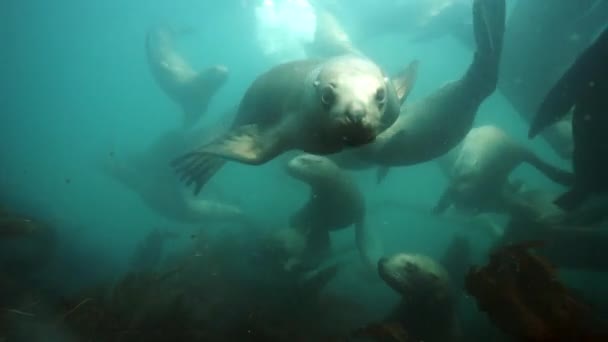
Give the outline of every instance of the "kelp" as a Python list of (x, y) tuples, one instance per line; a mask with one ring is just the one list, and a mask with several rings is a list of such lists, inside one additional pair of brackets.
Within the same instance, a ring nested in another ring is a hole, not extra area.
[(67, 311), (58, 317), (58, 322), (66, 326), (84, 341), (185, 341), (201, 339), (204, 335), (202, 329), (203, 327), (187, 304), (187, 296), (179, 290), (167, 288), (159, 275), (151, 273), (131, 273), (126, 276), (107, 292), (100, 291), (77, 301), (67, 301), (64, 306)]
[(547, 259), (534, 253), (532, 249), (542, 247), (542, 242), (532, 241), (503, 247), (491, 253), (489, 263), (484, 267), (472, 269), (466, 277), (465, 285), (468, 293), (475, 297), (479, 308), (486, 313), (495, 325), (518, 341), (605, 341), (608, 335), (597, 336), (590, 326), (592, 320), (590, 308), (573, 296), (569, 289), (558, 280), (556, 270)]

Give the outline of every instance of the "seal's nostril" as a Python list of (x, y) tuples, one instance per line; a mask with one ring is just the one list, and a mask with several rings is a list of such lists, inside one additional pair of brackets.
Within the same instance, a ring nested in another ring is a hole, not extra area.
[(360, 123), (365, 115), (365, 112), (363, 108), (351, 108), (346, 111), (346, 116), (354, 123)]

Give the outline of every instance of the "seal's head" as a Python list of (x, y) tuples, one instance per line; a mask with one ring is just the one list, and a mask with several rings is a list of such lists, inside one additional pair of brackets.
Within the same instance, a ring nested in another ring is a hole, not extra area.
[(401, 253), (390, 257), (384, 257), (379, 260), (378, 265), (379, 275), (389, 286), (402, 295), (405, 301), (420, 303), (421, 301), (428, 302), (428, 300), (439, 301), (449, 298), (449, 277), (446, 270), (431, 258), (417, 254), (409, 254)]
[(291, 159), (286, 166), (286, 170), (289, 175), (297, 179), (304, 181), (309, 181), (321, 178), (329, 174), (333, 174), (334, 172), (339, 171), (339, 167), (334, 162), (328, 158), (321, 156), (309, 154), (301, 154)]
[(387, 128), (393, 122), (387, 123), (384, 114), (388, 107), (393, 108), (395, 99), (394, 91), (389, 80), (378, 66), (369, 60), (355, 56), (343, 56), (330, 59), (324, 64), (314, 82), (318, 99), (323, 109), (327, 113), (328, 125), (332, 135), (341, 136), (344, 146), (358, 146), (372, 142), (378, 134)]

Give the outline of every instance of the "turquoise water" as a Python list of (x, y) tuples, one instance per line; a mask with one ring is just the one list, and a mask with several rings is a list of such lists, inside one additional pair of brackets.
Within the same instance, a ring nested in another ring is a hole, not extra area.
[[(155, 227), (172, 231), (179, 236), (166, 242), (164, 257), (190, 250), (201, 228), (213, 237), (228, 234), (240, 242), (222, 258), (245, 259), (254, 254), (255, 243), (268, 230), (287, 227), (290, 216), (309, 198), (308, 187), (285, 174), (284, 165), (293, 154), (285, 155), (258, 167), (230, 162), (202, 192), (201, 197), (236, 204), (258, 223), (254, 226), (178, 223), (148, 208), (135, 193), (101, 172), (101, 163), (109, 158), (121, 159), (146, 148), (167, 131), (181, 127), (180, 108), (165, 95), (149, 70), (144, 43), (148, 29), (161, 22), (188, 31), (176, 39), (177, 49), (198, 70), (221, 63), (229, 69), (229, 78), (214, 96), (199, 126), (207, 127), (223, 120), (226, 113), (235, 107), (252, 81), (279, 61), (273, 56), (265, 55), (256, 33), (255, 3), (251, 1), (63, 1), (48, 2), (27, 0), (4, 3), (1, 18), (3, 45), (0, 62), (2, 76), (0, 129), (2, 134), (0, 189), (3, 207), (54, 225), (58, 239), (49, 265), (35, 269), (28, 276), (36, 286), (57, 294), (78, 296), (80, 289), (116, 281), (129, 271), (129, 261), (138, 245)], [(421, 253), (440, 260), (454, 235), (465, 235), (471, 243), (475, 264), (483, 264), (494, 241), (489, 235), (464, 224), (435, 218), (423, 210), (417, 212), (386, 205), (386, 201), (409, 203), (431, 210), (447, 183), (434, 161), (393, 169), (383, 184), (375, 184), (375, 169), (351, 172), (366, 199), (368, 224), (383, 243), (386, 256), (401, 252)], [(471, 62), (472, 50), (449, 34), (423, 41), (407, 40), (402, 32), (386, 32), (373, 37), (363, 34), (365, 27), (357, 26), (358, 13), (336, 0), (331, 6), (352, 31), (356, 46), (391, 75), (415, 59), (421, 60), (416, 86), (408, 101), (418, 101), (447, 82), (459, 78)], [(383, 282), (364, 275), (355, 252), (346, 268), (328, 286), (328, 290), (358, 303), (355, 324), (380, 320), (399, 300), (399, 296)], [(481, 104), (474, 125), (494, 124), (556, 166), (570, 168), (570, 162), (559, 158), (543, 139), (527, 140), (527, 125), (499, 90)], [(523, 165), (512, 175), (536, 186), (558, 192), (565, 190), (531, 168)], [(242, 276), (231, 281), (260, 281), (260, 288), (272, 286), (255, 263), (235, 266)], [(353, 250), (353, 228), (332, 233), (332, 245)], [(602, 274), (580, 274), (575, 271), (566, 275), (576, 282), (600, 284)], [(475, 312), (473, 298), (466, 296), (463, 310)], [(0, 327), (10, 329), (18, 325), (11, 319)], [(604, 288), (599, 284), (593, 292), (596, 297)], [(6, 336), (0, 331), (0, 342)], [(13, 341), (8, 333), (6, 341)]]

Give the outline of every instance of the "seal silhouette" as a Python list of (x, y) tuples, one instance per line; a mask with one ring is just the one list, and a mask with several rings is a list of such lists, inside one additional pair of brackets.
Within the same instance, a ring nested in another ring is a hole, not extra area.
[(175, 33), (167, 26), (157, 26), (148, 31), (146, 42), (146, 50), (149, 67), (155, 79), (163, 91), (175, 102), (180, 105), (183, 113), (183, 124), (187, 127), (194, 125), (206, 111), (209, 103), (214, 95), (227, 79), (228, 75), (228, 70), (225, 66), (219, 65), (208, 68), (198, 72), (194, 70), (185, 58), (175, 50), (173, 40)]

